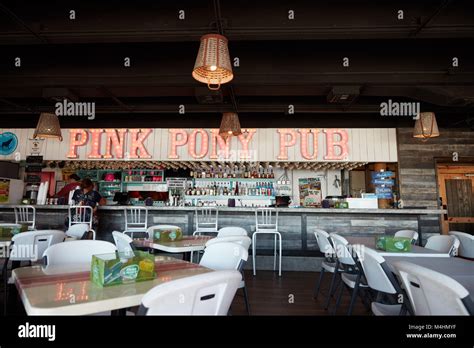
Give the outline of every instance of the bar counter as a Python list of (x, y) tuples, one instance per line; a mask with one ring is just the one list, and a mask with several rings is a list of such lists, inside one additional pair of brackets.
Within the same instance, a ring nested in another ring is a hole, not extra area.
[[(417, 230), (424, 241), (430, 234), (435, 233), (441, 215), (446, 213), (446, 210), (428, 209), (344, 209), (322, 208), (278, 208), (279, 216), (279, 230), (282, 235), (284, 261), (283, 265), (285, 270), (313, 270), (319, 263), (314, 264), (310, 259), (321, 258), (314, 235), (314, 230), (318, 228), (330, 232), (335, 232), (348, 236), (373, 236), (377, 234), (392, 234), (401, 229), (410, 229)], [(153, 207), (149, 207), (148, 225), (165, 224), (177, 225), (183, 229), (184, 233), (190, 235), (194, 232), (195, 207)], [(124, 206), (109, 205), (98, 207), (99, 223), (97, 238), (112, 241), (111, 231), (124, 231)], [(254, 208), (248, 207), (219, 207), (219, 227), (232, 226), (240, 226), (246, 229), (250, 235), (255, 229), (255, 218)], [(65, 229), (64, 223), (68, 206), (64, 205), (44, 205), (36, 207), (36, 212), (37, 229)], [(258, 240), (258, 255), (268, 255), (272, 254), (273, 240), (264, 236)], [(0, 222), (14, 222), (13, 205), (0, 205)], [(272, 264), (272, 257), (261, 256), (263, 266)], [(308, 262), (300, 263), (302, 257)]]

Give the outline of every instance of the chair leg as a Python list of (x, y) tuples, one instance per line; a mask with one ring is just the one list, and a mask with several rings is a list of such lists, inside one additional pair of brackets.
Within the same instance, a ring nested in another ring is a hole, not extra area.
[(255, 232), (252, 236), (252, 251), (253, 269), (253, 275), (256, 276), (256, 234)]
[(5, 317), (7, 314), (7, 310), (8, 290), (8, 264), (9, 260), (7, 257), (4, 261), (4, 263), (2, 271), (4, 291), (4, 300), (3, 313)]
[(351, 299), (350, 304), (347, 315), (352, 315), (353, 309), (357, 296), (360, 282), (361, 274), (357, 274), (353, 291)]
[(282, 235), (278, 234), (279, 238), (279, 276), (281, 277), (282, 258), (282, 241), (281, 236)]
[(244, 286), (243, 289), (244, 298), (247, 314), (248, 315), (250, 315), (250, 307), (248, 298), (248, 294), (246, 286)]
[(276, 264), (277, 248), (277, 236), (275, 233), (274, 238), (274, 267), (273, 269), (275, 272), (276, 268)]
[(325, 272), (324, 268), (322, 268), (320, 273), (319, 280), (315, 285), (314, 293), (313, 294), (313, 298), (316, 300), (318, 296), (321, 284), (324, 276), (324, 272)]
[(338, 270), (339, 264), (337, 260), (336, 263), (335, 271), (333, 274), (332, 278), (328, 295), (326, 303), (324, 309), (327, 310), (329, 306), (330, 301), (333, 291), (336, 278), (338, 274)]
[(336, 315), (337, 311), (339, 308), (342, 297), (342, 296), (344, 289), (345, 285), (344, 282), (341, 281), (339, 285), (340, 285), (340, 287), (339, 294), (338, 294), (334, 310), (332, 313), (332, 315)]

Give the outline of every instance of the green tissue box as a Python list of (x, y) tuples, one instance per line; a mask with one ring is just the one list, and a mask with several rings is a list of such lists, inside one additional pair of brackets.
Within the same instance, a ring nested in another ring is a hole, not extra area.
[(182, 228), (169, 226), (170, 227), (158, 227), (153, 229), (153, 241), (154, 243), (159, 242), (171, 242), (179, 240), (181, 240), (183, 236), (181, 229)]
[(104, 287), (113, 285), (131, 283), (135, 282), (155, 279), (156, 275), (155, 271), (154, 256), (151, 254), (141, 251), (135, 251), (132, 253), (116, 253), (93, 255), (91, 267), (90, 278), (93, 283), (99, 286)]
[(407, 252), (411, 251), (412, 246), (410, 238), (397, 237), (387, 236), (377, 236), (376, 239), (376, 248), (380, 250), (391, 252)]
[(28, 225), (21, 224), (5, 224), (2, 226), (0, 226), (0, 237), (3, 238), (8, 238), (13, 236), (18, 233), (28, 231)]

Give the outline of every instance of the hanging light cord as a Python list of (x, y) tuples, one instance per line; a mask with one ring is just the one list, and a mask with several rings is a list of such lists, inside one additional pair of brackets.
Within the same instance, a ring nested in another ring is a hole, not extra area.
[[(221, 13), (220, 0), (213, 0), (213, 7), (217, 30), (219, 34), (225, 36), (224, 34), (224, 30), (222, 22), (222, 17)], [(234, 110), (238, 115), (238, 106), (235, 93), (232, 85), (230, 84), (229, 83), (228, 88), (230, 99)]]

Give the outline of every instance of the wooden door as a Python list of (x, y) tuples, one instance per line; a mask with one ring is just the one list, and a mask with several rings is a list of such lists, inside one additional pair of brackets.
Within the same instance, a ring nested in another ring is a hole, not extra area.
[(440, 196), (442, 201), (443, 208), (449, 212), (443, 217), (442, 226), (443, 233), (453, 230), (474, 234), (474, 166), (440, 166), (438, 169), (438, 180)]

